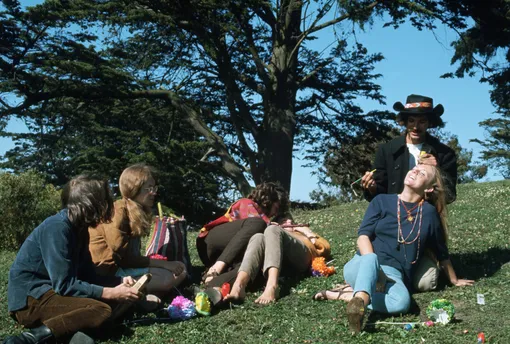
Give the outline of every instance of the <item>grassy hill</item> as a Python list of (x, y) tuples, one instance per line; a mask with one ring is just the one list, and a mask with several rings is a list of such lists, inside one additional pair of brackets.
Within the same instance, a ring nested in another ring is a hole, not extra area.
[[(510, 181), (495, 182), (463, 185), (458, 186), (458, 200), (449, 208), (450, 240), (449, 244), (453, 263), (459, 276), (476, 280), (475, 286), (460, 288), (445, 286), (438, 291), (413, 295), (416, 304), (414, 313), (401, 317), (390, 317), (372, 314), (368, 318), (369, 324), (379, 320), (394, 322), (417, 322), (426, 320), (425, 310), (430, 301), (439, 298), (446, 298), (454, 303), (456, 310), (456, 321), (444, 326), (425, 327), (419, 326), (411, 331), (405, 331), (402, 325), (387, 325), (367, 326), (362, 334), (353, 337), (348, 332), (345, 314), (345, 304), (341, 302), (316, 302), (311, 299), (314, 292), (343, 282), (342, 267), (351, 258), (355, 251), (356, 232), (367, 205), (364, 201), (316, 211), (299, 212), (295, 214), (298, 221), (310, 223), (313, 229), (322, 234), (331, 242), (338, 273), (328, 278), (307, 278), (299, 282), (288, 278), (283, 282), (281, 299), (274, 305), (263, 307), (255, 305), (253, 301), (259, 293), (249, 294), (247, 301), (241, 306), (221, 311), (210, 317), (199, 317), (181, 323), (157, 323), (149, 325), (119, 325), (110, 329), (108, 336), (101, 335), (103, 341), (110, 342), (143, 343), (476, 343), (477, 332), (483, 331), (489, 343), (510, 343), (510, 318), (507, 307), (510, 299)], [(0, 258), (0, 335), (18, 333), (22, 330), (8, 317), (6, 295), (8, 270), (16, 253), (2, 251)], [(194, 247), (195, 233), (190, 233), (189, 242), (194, 265), (200, 266)], [(484, 294), (486, 305), (477, 304), (477, 293)]]

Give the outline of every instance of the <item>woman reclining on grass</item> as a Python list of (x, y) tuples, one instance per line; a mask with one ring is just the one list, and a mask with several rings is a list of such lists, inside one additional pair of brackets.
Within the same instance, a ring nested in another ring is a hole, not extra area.
[(315, 300), (334, 299), (341, 299), (348, 302), (347, 313), (350, 330), (355, 333), (360, 332), (367, 307), (378, 312), (393, 314), (403, 314), (409, 311), (411, 298), (409, 288), (415, 268), (425, 249), (430, 249), (435, 254), (451, 283), (456, 286), (474, 285), (472, 280), (458, 279), (450, 261), (448, 249), (445, 242), (446, 216), (445, 198), (442, 180), (438, 169), (430, 165), (418, 165), (407, 173), (404, 183), (404, 191), (400, 194), (382, 194), (375, 197), (370, 203), (358, 232), (358, 252), (344, 267), (344, 277), (347, 284), (330, 291), (323, 291), (315, 295)]
[(310, 230), (309, 226), (293, 226), (288, 222), (281, 227), (277, 225), (271, 225), (267, 227), (263, 234), (256, 234), (251, 238), (231, 291), (225, 298), (226, 301), (242, 301), (245, 296), (245, 289), (250, 281), (254, 280), (261, 270), (267, 281), (264, 291), (260, 297), (254, 301), (259, 304), (268, 304), (275, 301), (279, 296), (278, 279), (282, 270), (293, 275), (300, 274), (310, 270), (312, 260), (316, 257), (330, 257), (330, 245), (326, 240)]
[(226, 214), (207, 224), (202, 228), (196, 241), (197, 250), (201, 260), (208, 269), (203, 278), (204, 284), (208, 287), (215, 287), (220, 286), (225, 282), (229, 282), (235, 280), (239, 266), (251, 237), (258, 233), (263, 233), (267, 226), (271, 223), (271, 219), (281, 213), (286, 213), (288, 206), (288, 196), (286, 192), (280, 185), (270, 182), (266, 182), (256, 186), (256, 187), (247, 198), (243, 198), (234, 203), (229, 209)]

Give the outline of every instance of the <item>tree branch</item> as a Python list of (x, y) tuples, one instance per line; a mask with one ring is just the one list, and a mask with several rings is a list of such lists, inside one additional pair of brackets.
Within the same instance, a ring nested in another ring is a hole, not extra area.
[[(268, 67), (261, 58), (257, 50), (253, 37), (253, 31), (248, 19), (244, 13), (242, 13), (243, 10), (233, 5), (231, 8), (242, 30), (244, 31), (249, 50), (254, 60), (257, 71), (257, 73), (263, 82), (266, 88), (270, 88), (270, 80), (268, 75), (269, 69)], [(235, 4), (232, 1), (231, 4)]]
[(298, 82), (298, 87), (305, 84), (308, 80), (318, 73), (318, 72), (329, 64), (334, 61), (334, 58), (332, 57), (327, 59), (316, 67), (314, 70), (307, 75), (302, 78), (301, 81)]
[[(319, 20), (325, 15), (319, 16), (315, 19), (313, 24), (306, 30), (302, 32), (298, 40), (298, 41), (289, 57), (290, 60), (297, 51), (299, 47), (302, 43), (310, 34), (321, 30), (325, 28), (336, 24), (340, 22), (349, 18), (351, 14), (347, 13), (346, 14), (331, 20), (323, 23), (319, 25), (316, 25)], [(372, 10), (377, 4), (378, 6), (379, 1), (374, 1), (364, 9), (367, 10)]]

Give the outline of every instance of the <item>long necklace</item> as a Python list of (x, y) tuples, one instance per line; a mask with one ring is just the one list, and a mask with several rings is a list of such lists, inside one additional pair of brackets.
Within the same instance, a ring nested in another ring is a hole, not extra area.
[[(397, 250), (399, 250), (401, 244), (404, 245), (404, 257), (407, 262), (407, 258), (405, 245), (409, 245), (412, 244), (418, 240), (418, 244), (416, 256), (415, 260), (410, 263), (415, 264), (418, 258), (420, 248), (421, 238), (420, 238), (422, 222), (423, 212), (423, 199), (414, 207), (412, 209), (418, 208), (416, 217), (411, 229), (408, 235), (404, 238), (401, 225), (401, 216), (400, 211), (401, 207), (404, 203), (402, 200), (402, 203), (399, 195), (397, 201), (397, 220), (398, 224), (397, 239)], [(415, 237), (411, 241), (407, 241), (411, 236), (415, 229), (417, 221), (419, 223), (418, 230)], [(407, 211), (404, 205), (404, 209)]]
[(405, 210), (407, 214), (407, 220), (410, 222), (412, 222), (414, 219), (413, 215), (411, 213), (412, 211), (422, 204), (423, 199), (421, 202), (420, 202), (410, 209), (407, 209), (406, 205), (405, 207), (405, 203), (403, 200), (401, 203)]

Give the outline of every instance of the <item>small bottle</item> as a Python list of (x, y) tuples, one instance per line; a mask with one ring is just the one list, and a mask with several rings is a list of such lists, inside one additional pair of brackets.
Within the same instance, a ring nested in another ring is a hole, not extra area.
[(483, 332), (479, 332), (477, 336), (477, 343), (485, 343), (485, 336)]

